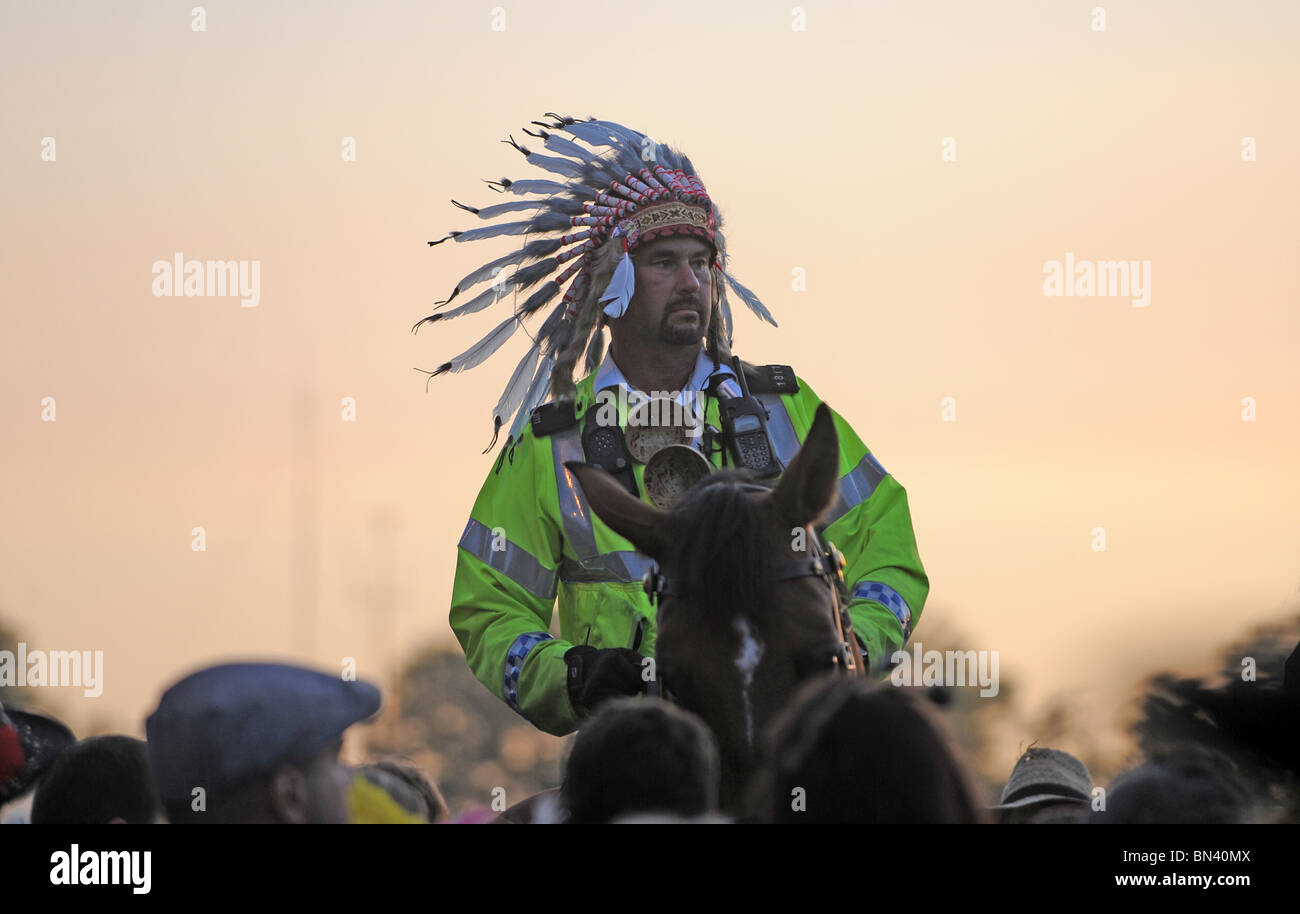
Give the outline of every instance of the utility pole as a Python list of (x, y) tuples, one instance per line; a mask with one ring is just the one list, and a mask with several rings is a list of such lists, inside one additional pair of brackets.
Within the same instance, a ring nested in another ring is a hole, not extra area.
[(371, 610), (373, 640), (386, 642), (377, 652), (386, 662), (391, 680), (391, 707), (394, 718), (400, 715), (401, 699), (400, 638), (396, 591), (397, 548), (396, 543), (396, 520), (388, 507), (380, 507), (373, 513), (371, 524), (374, 546)]
[(313, 388), (303, 388), (295, 394), (292, 409), (292, 495), (293, 553), (292, 563), (293, 615), (291, 622), (291, 635), (294, 651), (310, 661), (315, 659), (318, 619), (319, 535), (319, 419), (317, 413), (317, 397)]

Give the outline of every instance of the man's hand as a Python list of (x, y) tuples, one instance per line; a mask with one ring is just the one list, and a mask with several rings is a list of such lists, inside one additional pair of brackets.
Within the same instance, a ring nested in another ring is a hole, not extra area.
[(610, 698), (645, 693), (647, 684), (642, 675), (642, 655), (628, 648), (600, 649), (586, 645), (579, 645), (568, 650), (564, 656), (567, 667), (567, 685), (570, 701), (575, 710), (581, 713), (594, 711), (599, 704)]

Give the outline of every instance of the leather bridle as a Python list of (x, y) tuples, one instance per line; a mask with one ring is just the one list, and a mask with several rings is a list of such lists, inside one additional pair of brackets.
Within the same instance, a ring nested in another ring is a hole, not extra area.
[[(774, 583), (806, 577), (820, 577), (831, 590), (831, 611), (840, 647), (840, 654), (833, 660), (848, 676), (865, 677), (867, 673), (862, 658), (860, 644), (853, 630), (844, 575), (845, 559), (838, 549), (828, 540), (824, 548), (820, 535), (809, 525), (805, 525), (806, 542), (810, 544), (808, 557), (776, 563), (765, 577), (765, 582)], [(660, 572), (659, 564), (655, 561), (643, 577), (643, 586), (653, 605), (657, 606), (660, 598), (689, 599), (677, 579), (670, 578)], [(770, 491), (767, 487), (753, 484), (741, 484), (741, 490)], [(657, 686), (657, 680), (650, 685)]]

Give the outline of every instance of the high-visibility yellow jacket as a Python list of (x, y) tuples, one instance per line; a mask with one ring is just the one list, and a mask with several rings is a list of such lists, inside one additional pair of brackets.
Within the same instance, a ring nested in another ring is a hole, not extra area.
[[(655, 612), (640, 582), (651, 561), (594, 515), (564, 462), (585, 459), (581, 440), (582, 416), (596, 401), (591, 374), (577, 385), (573, 404), (578, 423), (540, 437), (528, 426), (503, 448), (475, 502), (460, 542), (449, 619), (477, 679), (539, 729), (559, 736), (574, 730), (580, 721), (567, 696), (564, 654), (575, 643), (603, 648), (632, 647), (651, 657), (655, 640)], [(850, 614), (872, 671), (880, 672), (905, 643), (922, 612), (929, 585), (917, 549), (905, 490), (876, 460), (849, 425), (836, 413), (834, 419), (841, 451), (839, 493), (823, 535), (845, 555)], [(769, 429), (778, 456), (787, 466), (808, 432), (820, 400), (801, 378), (796, 392), (754, 392), (770, 412)], [(706, 421), (719, 428), (717, 399), (707, 398)], [(638, 489), (644, 496), (643, 464), (633, 466)], [(555, 605), (559, 605), (558, 637), (551, 633)]]

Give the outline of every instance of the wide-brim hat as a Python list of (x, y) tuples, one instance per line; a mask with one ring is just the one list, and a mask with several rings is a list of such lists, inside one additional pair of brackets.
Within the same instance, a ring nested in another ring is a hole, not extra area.
[(1020, 758), (1002, 792), (999, 804), (989, 808), (996, 810), (1011, 809), (1045, 803), (1065, 802), (1083, 804), (1090, 803), (1093, 786), (1091, 777), (1086, 767), (1079, 759), (1063, 751), (1047, 748), (1035, 748), (1028, 751)]

